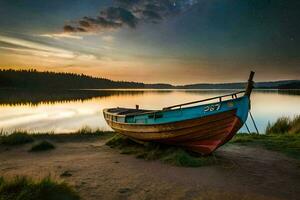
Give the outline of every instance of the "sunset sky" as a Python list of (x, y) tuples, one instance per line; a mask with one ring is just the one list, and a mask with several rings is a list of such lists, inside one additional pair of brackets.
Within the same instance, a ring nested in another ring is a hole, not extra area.
[(255, 70), (257, 74), (257, 80), (263, 81), (267, 80), (300, 79), (300, 1), (296, 0), (84, 0), (0, 0), (0, 69), (25, 69), (34, 68), (40, 71), (52, 71), (80, 73), (117, 80), (137, 81), (149, 83), (158, 82), (177, 84), (184, 84), (206, 82), (225, 82), (244, 81), (250, 70)]

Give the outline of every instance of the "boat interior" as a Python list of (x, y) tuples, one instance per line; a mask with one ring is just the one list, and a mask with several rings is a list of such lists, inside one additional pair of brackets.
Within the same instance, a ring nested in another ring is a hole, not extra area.
[(153, 110), (149, 110), (129, 108), (121, 108), (117, 107), (119, 108), (113, 108), (106, 110), (110, 113), (118, 115), (130, 115), (141, 114), (155, 111)]

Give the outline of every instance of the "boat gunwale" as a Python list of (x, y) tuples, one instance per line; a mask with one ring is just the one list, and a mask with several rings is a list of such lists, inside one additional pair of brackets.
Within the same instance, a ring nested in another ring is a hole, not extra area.
[[(173, 106), (167, 107), (160, 110), (158, 110), (147, 112), (135, 114), (129, 114), (125, 115), (115, 114), (108, 111), (109, 109), (113, 109), (112, 108), (108, 108), (103, 110), (103, 114), (104, 113), (111, 116), (118, 117), (138, 116), (142, 115), (159, 113), (160, 112), (170, 111), (174, 111), (178, 110), (194, 108), (195, 107), (207, 105), (213, 104), (215, 103), (209, 103), (201, 105), (191, 106), (182, 108), (180, 105), (187, 105), (199, 103), (216, 99), (231, 96), (233, 96), (237, 94), (245, 93), (245, 90), (241, 91), (225, 95), (223, 95), (206, 99), (200, 100), (182, 104), (180, 104)], [(225, 102), (238, 99), (245, 97), (245, 95), (239, 97), (221, 101), (218, 102)], [(165, 109), (167, 108), (176, 107), (180, 106), (179, 108), (173, 109)], [(129, 123), (124, 123), (127, 124)], [(116, 122), (115, 120), (114, 122)]]
[[(163, 108), (162, 110), (164, 111), (167, 110), (171, 110), (172, 108), (179, 107), (178, 109), (181, 109), (182, 107), (183, 106), (199, 103), (212, 100), (216, 99), (220, 99), (220, 102), (224, 102), (221, 99), (221, 98), (229, 96), (232, 96), (232, 99), (235, 99), (233, 97), (237, 95), (238, 94), (245, 93), (246, 91), (244, 90), (242, 91), (240, 91), (233, 93), (225, 95), (223, 95), (215, 97), (205, 99), (196, 101), (189, 102), (181, 104), (171, 106)], [(235, 98), (236, 99), (241, 97), (239, 97)], [(229, 101), (227, 100), (226, 100), (224, 101)], [(175, 110), (174, 108), (173, 110)]]

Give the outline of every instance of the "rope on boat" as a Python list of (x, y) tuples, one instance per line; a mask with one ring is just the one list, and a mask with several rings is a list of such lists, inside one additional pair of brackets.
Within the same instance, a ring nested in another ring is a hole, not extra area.
[(251, 118), (257, 133), (258, 135), (259, 133), (259, 132), (253, 117), (251, 112), (250, 111), (249, 109), (250, 116)]

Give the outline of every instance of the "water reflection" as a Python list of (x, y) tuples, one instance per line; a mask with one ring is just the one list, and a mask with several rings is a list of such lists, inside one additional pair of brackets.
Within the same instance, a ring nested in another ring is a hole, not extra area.
[[(110, 96), (137, 95), (141, 95), (146, 91), (138, 90), (131, 91), (129, 90), (52, 90), (48, 91), (40, 90), (34, 90), (2, 89), (0, 92), (0, 105), (12, 105), (10, 106), (26, 105), (52, 104), (58, 103), (77, 102), (75, 101), (82, 102), (94, 98), (104, 98)], [(169, 91), (158, 91), (161, 92), (171, 92)], [(148, 91), (151, 92), (159, 92), (157, 91)]]
[(284, 95), (300, 95), (300, 90), (278, 90), (278, 93)]
[[(121, 106), (119, 107), (134, 107), (138, 103), (141, 108), (150, 109), (160, 109), (167, 106), (211, 97), (230, 93), (234, 90), (76, 90), (54, 91), (33, 91), (11, 90), (0, 90), (0, 129), (7, 131), (18, 129), (26, 130), (36, 132), (47, 132), (51, 131), (57, 133), (75, 131), (85, 126), (88, 126), (94, 129), (99, 128), (105, 130), (111, 130), (106, 124), (102, 115), (102, 108)], [(293, 116), (300, 113), (300, 90), (285, 91), (269, 90), (255, 90), (252, 96), (252, 112), (256, 120), (260, 131), (263, 132), (268, 122), (272, 122), (281, 116)], [(254, 131), (253, 125), (249, 122), (249, 127)], [(240, 131), (247, 131), (244, 128)]]

